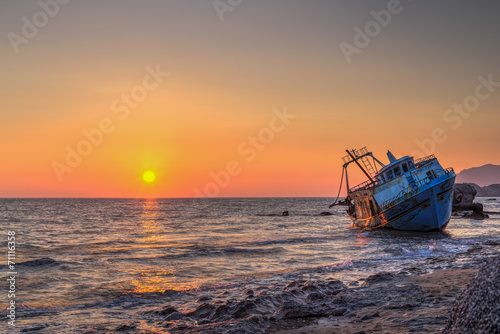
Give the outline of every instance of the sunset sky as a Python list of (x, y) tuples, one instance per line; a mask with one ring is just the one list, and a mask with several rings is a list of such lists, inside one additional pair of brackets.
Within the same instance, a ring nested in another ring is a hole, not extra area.
[[(500, 26), (498, 1), (425, 1), (229, 0), (125, 1), (41, 0), (37, 1), (0, 1), (0, 88), (0, 197), (193, 197), (200, 193), (212, 196), (336, 196), (346, 149), (367, 147), (385, 163), (388, 148), (397, 156), (436, 154), (443, 167), (454, 167), (456, 171), (489, 163), (500, 164)], [(154, 182), (144, 182), (143, 172), (154, 171)], [(350, 185), (364, 180), (356, 175)]]

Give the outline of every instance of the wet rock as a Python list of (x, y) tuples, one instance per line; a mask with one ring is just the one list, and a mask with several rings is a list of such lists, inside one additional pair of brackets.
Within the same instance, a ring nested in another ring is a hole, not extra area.
[(200, 297), (195, 301), (198, 302), (202, 302), (207, 301), (212, 299), (208, 296), (205, 295)]
[(329, 216), (334, 214), (330, 212), (328, 212), (324, 211), (326, 212), (322, 212), (318, 215), (323, 216)]
[(238, 303), (237, 304), (233, 313), (233, 317), (238, 318), (245, 318), (253, 314), (256, 308), (257, 308), (257, 304), (255, 301), (249, 300), (243, 300)]
[(215, 310), (211, 317), (212, 320), (222, 321), (230, 318), (235, 309), (236, 302), (232, 301), (228, 301), (218, 306)]
[(472, 203), (469, 209), (472, 210), (472, 213), (468, 213), (463, 216), (464, 218), (468, 218), (478, 220), (483, 220), (489, 218), (488, 214), (484, 213), (483, 206), (481, 203)]
[(263, 316), (259, 315), (255, 315), (238, 321), (231, 320), (226, 322), (216, 323), (209, 323), (201, 325), (196, 326), (195, 328), (179, 330), (178, 332), (194, 333), (207, 334), (245, 334), (264, 333), (269, 326), (269, 319)]
[(174, 324), (174, 325), (170, 327), (170, 331), (173, 332), (182, 332), (186, 331), (189, 327), (188, 325), (184, 324), (180, 323), (182, 324)]
[(403, 302), (397, 302), (391, 301), (387, 303), (385, 307), (387, 309), (412, 309), (419, 306), (421, 305), (419, 303)]
[(311, 284), (306, 284), (300, 288), (303, 291), (307, 292), (311, 292), (319, 290), (319, 287)]
[(343, 314), (347, 312), (347, 308), (336, 308), (331, 311), (331, 315), (334, 316), (342, 316)]
[(474, 199), (478, 193), (477, 189), (471, 184), (464, 183), (464, 184), (454, 184), (453, 203), (453, 214), (457, 215), (461, 211), (468, 210), (472, 210), (472, 213), (464, 213), (462, 217), (471, 219), (482, 220), (490, 217), (483, 211), (483, 205), (480, 203), (473, 203)]
[(21, 332), (32, 332), (41, 330), (49, 326), (47, 325), (40, 325), (38, 326), (22, 329), (24, 330), (21, 330)]
[(120, 332), (131, 331), (136, 329), (136, 324), (134, 323), (132, 324), (124, 324), (119, 326), (114, 330)]
[(282, 214), (282, 216), (289, 216), (289, 212), (288, 211), (284, 211)]
[(191, 312), (186, 313), (186, 316), (190, 317), (201, 318), (205, 318), (209, 316), (215, 311), (216, 307), (214, 305), (206, 303), (201, 303), (195, 310)]
[(256, 294), (255, 295), (256, 297), (269, 295), (269, 292), (264, 290), (260, 291)]
[(167, 296), (173, 296), (178, 294), (178, 291), (174, 290), (167, 289), (163, 291), (163, 294)]
[(452, 310), (449, 320), (443, 332), (446, 334), (471, 333), (500, 333), (500, 256), (498, 256), (482, 266), (478, 273), (474, 278), (467, 289), (460, 295)]
[(464, 210), (468, 210), (472, 204), (477, 194), (477, 190), (470, 184), (466, 183), (458, 183), (454, 185), (453, 192), (453, 211)]
[(365, 279), (364, 285), (370, 285), (381, 282), (391, 280), (395, 278), (395, 275), (391, 273), (387, 272), (381, 272), (373, 275), (371, 275)]
[(500, 242), (492, 240), (487, 240), (484, 244), (484, 245), (488, 245), (493, 246), (500, 245)]
[(466, 252), (466, 253), (470, 253), (477, 252), (483, 249), (482, 248), (481, 246), (473, 246), (469, 248)]
[(336, 294), (341, 291), (346, 290), (349, 288), (339, 280), (329, 280), (327, 284), (328, 289), (331, 289), (330, 294), (332, 293)]
[(216, 297), (222, 297), (228, 295), (229, 293), (228, 291), (224, 291), (216, 295)]
[(313, 292), (306, 297), (305, 302), (307, 304), (315, 303), (319, 301), (323, 300), (327, 298), (327, 295), (323, 294), (324, 293)]
[(166, 321), (172, 321), (179, 320), (185, 317), (185, 315), (183, 313), (179, 312), (174, 312), (165, 318)]
[(442, 324), (446, 324), (447, 320), (448, 322), (448, 317), (444, 316), (436, 316), (434, 319), (433, 323)]
[(281, 314), (282, 318), (286, 319), (290, 319), (307, 317), (311, 316), (311, 308), (302, 304), (300, 304), (296, 302), (286, 302), (281, 305), (281, 306), (277, 313)]
[(155, 312), (161, 315), (166, 316), (178, 311), (175, 307), (171, 306), (168, 306), (163, 309), (159, 311)]

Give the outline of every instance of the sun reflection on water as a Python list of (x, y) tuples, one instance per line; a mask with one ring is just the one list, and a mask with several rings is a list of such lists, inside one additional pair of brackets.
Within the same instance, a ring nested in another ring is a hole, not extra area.
[(368, 247), (368, 244), (372, 243), (373, 240), (372, 239), (360, 234), (357, 234), (356, 237), (355, 242), (355, 246), (358, 247)]
[(165, 229), (161, 219), (160, 202), (156, 199), (144, 199), (142, 202), (142, 211), (140, 216), (138, 233), (140, 242), (139, 248), (146, 250), (150, 253), (153, 251), (151, 259), (155, 259), (156, 265), (137, 265), (124, 270), (133, 278), (130, 282), (130, 286), (135, 293), (162, 293), (169, 290), (174, 291), (181, 291), (193, 289), (195, 285), (176, 281), (174, 278), (177, 272), (175, 268), (169, 266), (170, 264), (166, 259), (163, 263), (161, 257), (159, 259), (156, 250), (168, 247), (165, 243), (169, 240), (163, 240)]
[(141, 232), (144, 234), (143, 242), (151, 244), (159, 242), (159, 235), (162, 231), (162, 229), (158, 222), (158, 216), (159, 204), (157, 199), (145, 199), (142, 206), (142, 211), (140, 219)]

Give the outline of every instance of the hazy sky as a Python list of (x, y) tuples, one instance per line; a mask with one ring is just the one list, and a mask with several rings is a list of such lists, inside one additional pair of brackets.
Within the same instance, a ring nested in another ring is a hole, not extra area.
[[(336, 196), (345, 149), (367, 147), (385, 162), (388, 148), (397, 156), (436, 154), (443, 166), (459, 170), (488, 163), (500, 164), (500, 42), (499, 1), (330, 1), (322, 0), (118, 1), (61, 0), (19, 1), (0, 1), (0, 143), (0, 196), (14, 197), (63, 196), (135, 197), (140, 196), (187, 197), (199, 194), (225, 196)], [(157, 181), (146, 185), (140, 177), (147, 169), (157, 173)], [(364, 180), (353, 176), (352, 183)]]

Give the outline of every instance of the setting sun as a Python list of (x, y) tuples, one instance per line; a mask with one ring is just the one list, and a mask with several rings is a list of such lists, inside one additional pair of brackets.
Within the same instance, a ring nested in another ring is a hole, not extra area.
[(143, 180), (147, 183), (151, 183), (155, 181), (156, 180), (156, 176), (155, 172), (148, 170), (149, 171), (145, 171), (142, 176)]

